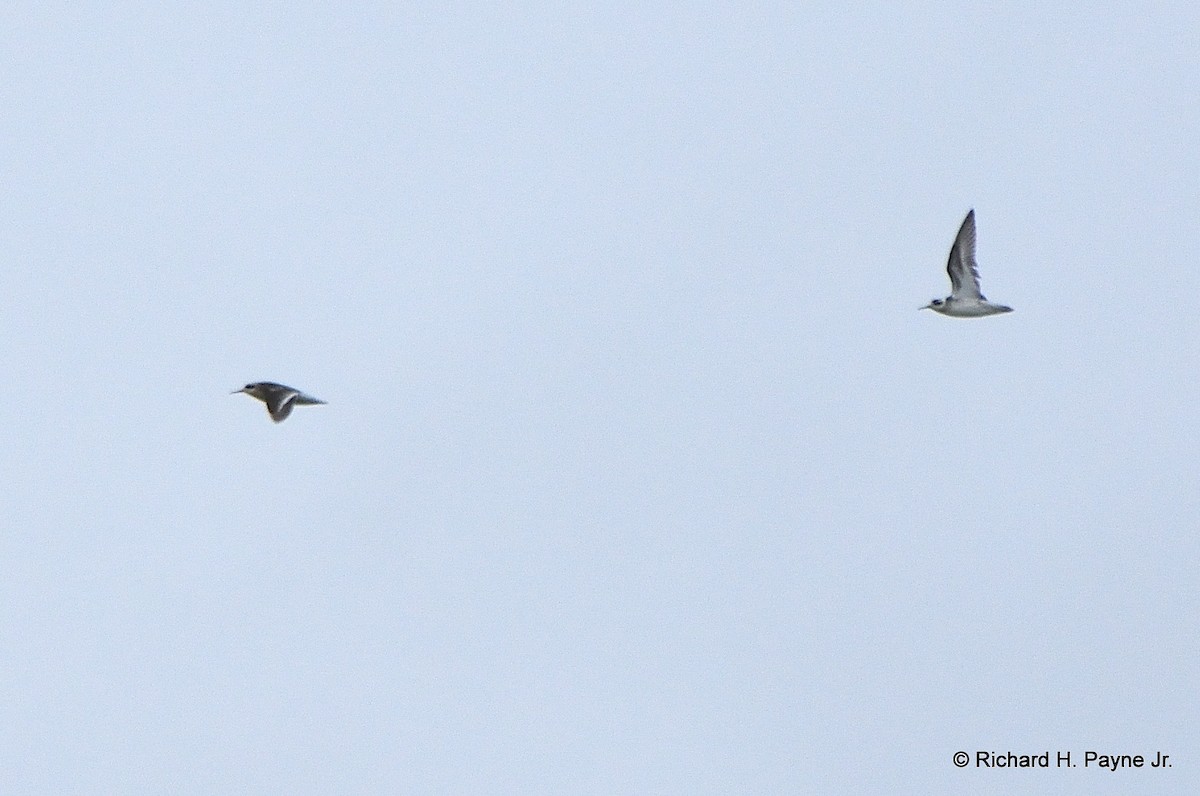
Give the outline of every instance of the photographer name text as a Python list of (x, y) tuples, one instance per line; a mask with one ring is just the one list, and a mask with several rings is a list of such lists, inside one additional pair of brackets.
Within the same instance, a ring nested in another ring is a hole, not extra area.
[(1039, 754), (1023, 754), (1010, 751), (1003, 752), (979, 750), (975, 752), (973, 757), (965, 751), (956, 752), (953, 758), (956, 767), (964, 768), (972, 764), (976, 768), (987, 769), (998, 768), (1068, 768), (1103, 769), (1115, 772), (1125, 769), (1156, 768), (1171, 768), (1170, 755), (1159, 751), (1148, 754), (1124, 754), (1104, 753), (1091, 750), (1084, 751), (1082, 755), (1068, 751), (1043, 752)]

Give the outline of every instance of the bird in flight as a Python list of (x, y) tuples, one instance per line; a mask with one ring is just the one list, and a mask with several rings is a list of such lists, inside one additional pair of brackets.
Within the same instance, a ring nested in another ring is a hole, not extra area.
[(1013, 308), (988, 301), (981, 293), (977, 264), (975, 255), (976, 237), (975, 217), (973, 208), (968, 213), (961, 226), (950, 253), (947, 268), (952, 287), (952, 294), (944, 299), (935, 299), (920, 309), (931, 309), (943, 315), (954, 317), (979, 317), (1010, 312)]
[(318, 405), (326, 402), (307, 395), (291, 387), (271, 382), (258, 382), (245, 385), (242, 389), (231, 392), (231, 394), (245, 393), (263, 402), (272, 420), (277, 423), (281, 422), (288, 417), (296, 405)]

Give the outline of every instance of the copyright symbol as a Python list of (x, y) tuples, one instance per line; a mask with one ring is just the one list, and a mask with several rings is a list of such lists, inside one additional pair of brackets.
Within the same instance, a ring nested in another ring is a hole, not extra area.
[(959, 751), (954, 754), (953, 759), (954, 764), (959, 768), (966, 767), (969, 763), (969, 755), (964, 751)]

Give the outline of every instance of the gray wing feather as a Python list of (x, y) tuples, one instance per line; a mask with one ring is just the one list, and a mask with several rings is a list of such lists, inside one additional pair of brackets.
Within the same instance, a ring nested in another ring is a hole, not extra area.
[(968, 213), (961, 226), (951, 250), (947, 266), (947, 270), (952, 286), (952, 296), (957, 299), (970, 298), (983, 299), (980, 289), (978, 270), (975, 254), (976, 238), (975, 216), (972, 208)]
[(297, 393), (290, 391), (271, 396), (271, 400), (267, 404), (268, 411), (273, 421), (277, 423), (281, 422), (287, 418), (291, 413), (294, 407)]

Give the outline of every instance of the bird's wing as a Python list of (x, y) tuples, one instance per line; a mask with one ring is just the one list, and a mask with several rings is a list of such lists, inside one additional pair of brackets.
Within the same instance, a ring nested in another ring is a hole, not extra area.
[(973, 208), (968, 213), (961, 226), (951, 250), (948, 261), (947, 270), (952, 286), (952, 297), (956, 299), (983, 299), (980, 288), (977, 264), (975, 256), (976, 236), (975, 218)]
[(281, 422), (289, 416), (295, 404), (295, 400), (298, 394), (296, 391), (283, 391), (270, 395), (267, 404), (268, 411), (273, 421), (277, 423)]

